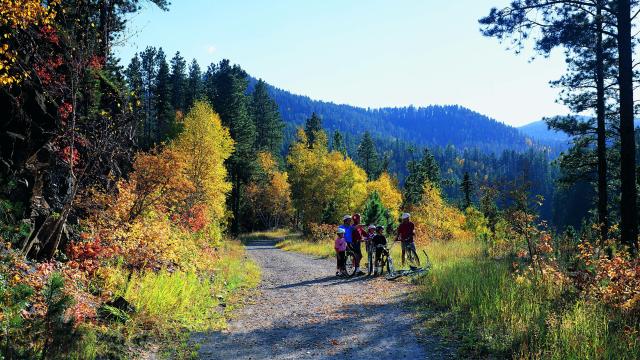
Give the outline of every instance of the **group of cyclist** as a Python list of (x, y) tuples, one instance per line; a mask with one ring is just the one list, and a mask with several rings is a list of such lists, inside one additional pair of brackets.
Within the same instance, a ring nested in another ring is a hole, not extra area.
[[(362, 259), (362, 244), (365, 243), (365, 248), (368, 254), (368, 271), (367, 275), (378, 275), (381, 269), (374, 268), (373, 264), (377, 264), (385, 253), (388, 255), (387, 242), (385, 235), (385, 229), (383, 226), (371, 224), (366, 227), (360, 223), (361, 219), (360, 213), (351, 215), (345, 215), (343, 218), (343, 224), (338, 227), (334, 247), (336, 252), (337, 264), (336, 276), (342, 277), (347, 275), (346, 268), (347, 251), (353, 252), (354, 256), (355, 276), (361, 276), (366, 274), (360, 269), (360, 263)], [(400, 241), (402, 248), (402, 265), (404, 266), (406, 254), (412, 251), (415, 253), (415, 246), (414, 242), (415, 228), (414, 224), (411, 222), (409, 213), (403, 213), (401, 217), (401, 223), (395, 233), (390, 225), (386, 230), (388, 235), (392, 236), (395, 235), (395, 241)]]

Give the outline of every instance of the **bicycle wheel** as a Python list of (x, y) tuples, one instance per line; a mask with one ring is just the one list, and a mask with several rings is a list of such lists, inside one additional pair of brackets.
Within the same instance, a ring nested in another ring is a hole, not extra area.
[(390, 253), (387, 253), (386, 261), (386, 265), (388, 273), (391, 274), (395, 273), (395, 269), (394, 267), (393, 260)]
[(415, 250), (410, 248), (407, 254), (407, 260), (410, 267), (420, 267), (420, 260)]
[(379, 258), (375, 260), (375, 264), (374, 265), (376, 274), (381, 275), (384, 269), (384, 267), (386, 264), (386, 257), (383, 253)]
[(367, 261), (367, 265), (368, 275), (370, 275), (373, 273), (374, 267), (374, 253), (372, 252), (376, 251), (370, 246), (368, 246), (367, 251), (368, 249), (367, 257), (368, 255)]
[(346, 255), (345, 267), (347, 276), (352, 277), (355, 273), (355, 254), (351, 251), (347, 251), (345, 255)]

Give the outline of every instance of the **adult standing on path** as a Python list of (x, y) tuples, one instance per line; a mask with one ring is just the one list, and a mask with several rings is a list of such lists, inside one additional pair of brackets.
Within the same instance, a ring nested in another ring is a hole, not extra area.
[(363, 227), (360, 223), (361, 215), (357, 213), (352, 216), (353, 221), (352, 232), (352, 239), (351, 248), (355, 255), (355, 275), (358, 276), (365, 275), (360, 269), (360, 260), (362, 259), (362, 255), (361, 242), (367, 237), (366, 232)]
[(347, 246), (351, 246), (350, 245), (352, 241), (352, 228), (351, 223), (352, 225), (352, 219), (350, 215), (345, 215), (343, 218), (343, 224), (339, 226), (339, 229), (343, 229), (344, 231), (344, 237), (347, 243)]
[(403, 213), (401, 217), (401, 223), (396, 231), (398, 232), (397, 239), (401, 242), (402, 258), (402, 266), (404, 266), (407, 253), (411, 250), (415, 252), (415, 242), (414, 244), (415, 227), (414, 223), (410, 221), (410, 213)]

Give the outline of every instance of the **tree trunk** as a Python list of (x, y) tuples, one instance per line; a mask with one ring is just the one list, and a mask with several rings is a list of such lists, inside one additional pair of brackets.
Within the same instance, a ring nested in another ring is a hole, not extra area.
[(618, 0), (617, 5), (618, 50), (619, 60), (620, 133), (621, 183), (621, 242), (630, 247), (635, 255), (636, 251), (638, 229), (636, 197), (637, 199), (636, 182), (635, 148), (634, 123), (633, 77), (632, 45), (630, 9), (630, 0)]
[(605, 116), (604, 64), (603, 47), (603, 27), (600, 1), (598, 1), (596, 19), (597, 35), (596, 44), (596, 72), (596, 93), (597, 97), (596, 102), (597, 124), (597, 149), (598, 171), (598, 220), (600, 227), (600, 235), (603, 242), (607, 240), (609, 228), (608, 211), (607, 169), (607, 158)]

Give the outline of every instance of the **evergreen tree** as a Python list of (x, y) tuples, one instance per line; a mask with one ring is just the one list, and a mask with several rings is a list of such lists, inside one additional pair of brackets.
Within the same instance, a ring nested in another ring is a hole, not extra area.
[(390, 214), (390, 211), (383, 204), (377, 191), (373, 191), (368, 197), (365, 203), (363, 213), (363, 224), (373, 224), (379, 226), (384, 226), (386, 229), (388, 225), (395, 225), (394, 220)]
[(186, 103), (186, 88), (187, 84), (186, 73), (186, 60), (181, 56), (179, 50), (171, 60), (171, 104), (175, 110), (179, 110), (184, 112), (188, 110)]
[(335, 130), (333, 136), (332, 150), (334, 151), (338, 151), (339, 152), (345, 157), (347, 156), (347, 151), (343, 136), (338, 130)]
[(403, 199), (405, 206), (414, 205), (420, 202), (424, 190), (424, 186), (427, 181), (439, 188), (440, 180), (440, 173), (438, 165), (434, 157), (431, 153), (428, 148), (424, 148), (423, 155), (420, 160), (412, 160), (407, 164), (408, 171), (408, 175), (405, 181)]
[(208, 99), (221, 118), (224, 126), (228, 127), (235, 144), (235, 151), (227, 161), (227, 166), (233, 187), (230, 198), (232, 212), (234, 217), (232, 223), (232, 231), (237, 234), (240, 229), (240, 201), (243, 187), (252, 176), (255, 165), (256, 154), (255, 150), (256, 128), (251, 118), (249, 108), (249, 99), (245, 94), (248, 86), (247, 73), (237, 65), (231, 65), (228, 59), (224, 59), (217, 65), (210, 65), (205, 76), (205, 86)]
[(143, 105), (144, 97), (144, 87), (142, 73), (142, 65), (140, 61), (140, 57), (136, 53), (130, 62), (125, 72), (126, 77), (129, 90), (129, 101), (132, 111), (133, 122), (139, 133), (143, 133), (144, 129), (145, 114)]
[(313, 112), (311, 117), (306, 120), (305, 127), (305, 131), (308, 141), (309, 148), (315, 145), (316, 139), (316, 135), (318, 132), (323, 130), (322, 125), (322, 121), (320, 117), (314, 112)]
[(143, 89), (142, 100), (143, 112), (145, 117), (142, 127), (142, 131), (140, 143), (143, 149), (149, 149), (153, 143), (153, 135), (156, 130), (155, 118), (156, 114), (154, 103), (155, 88), (157, 72), (157, 50), (153, 47), (147, 47), (141, 54), (141, 63), (142, 85)]
[(190, 109), (194, 102), (200, 98), (203, 94), (202, 75), (201, 70), (199, 65), (195, 59), (193, 59), (189, 67), (189, 72), (187, 80), (187, 85), (185, 91), (185, 96), (184, 109)]
[(464, 195), (464, 201), (463, 208), (466, 209), (472, 206), (471, 198), (472, 186), (473, 186), (468, 172), (466, 172), (465, 171), (463, 180), (461, 184), (461, 189)]
[(275, 156), (279, 155), (282, 145), (284, 124), (280, 116), (277, 105), (273, 99), (269, 96), (266, 84), (263, 80), (259, 80), (256, 84), (251, 99), (251, 105), (252, 117), (254, 121), (256, 129), (256, 142), (255, 147), (257, 151), (267, 151), (271, 153)]
[(156, 61), (158, 68), (155, 85), (154, 106), (156, 111), (157, 123), (156, 133), (154, 137), (154, 142), (162, 142), (167, 140), (173, 135), (175, 128), (175, 112), (171, 102), (172, 96), (170, 70), (163, 51), (161, 47), (156, 54)]
[(358, 163), (365, 171), (370, 179), (371, 179), (377, 176), (379, 170), (378, 157), (378, 153), (374, 143), (368, 130), (363, 136), (357, 151), (358, 159)]
[(634, 73), (632, 27), (632, 13), (630, 0), (618, 0), (616, 4), (618, 59), (619, 71), (618, 75), (619, 83), (619, 100), (620, 106), (619, 110), (620, 122), (619, 128), (620, 138), (620, 154), (621, 204), (620, 208), (621, 218), (620, 226), (622, 243), (630, 247), (636, 255), (638, 248), (638, 228), (636, 162), (636, 151), (634, 117)]
[(594, 158), (597, 169), (596, 177), (598, 222), (601, 226), (601, 239), (608, 239), (609, 216), (608, 203), (608, 169), (607, 148), (608, 138), (611, 134), (607, 128), (606, 120), (608, 115), (616, 112), (608, 106), (608, 100), (617, 97), (617, 36), (613, 35), (615, 31), (616, 15), (609, 6), (611, 1), (600, 0), (581, 4), (571, 1), (559, 1), (551, 2), (539, 0), (515, 1), (502, 11), (492, 10), (489, 16), (481, 20), (484, 34), (502, 39), (506, 36), (512, 36), (515, 42), (520, 48), (523, 42), (534, 29), (538, 30), (535, 49), (547, 56), (555, 47), (562, 47), (566, 53), (567, 73), (551, 85), (563, 88), (559, 99), (577, 114), (593, 109), (596, 115), (596, 121), (578, 119), (574, 117), (558, 117), (546, 120), (550, 128), (566, 132), (573, 137), (573, 148), (562, 156), (560, 162), (563, 173), (563, 182), (572, 186), (579, 182), (593, 177)]

